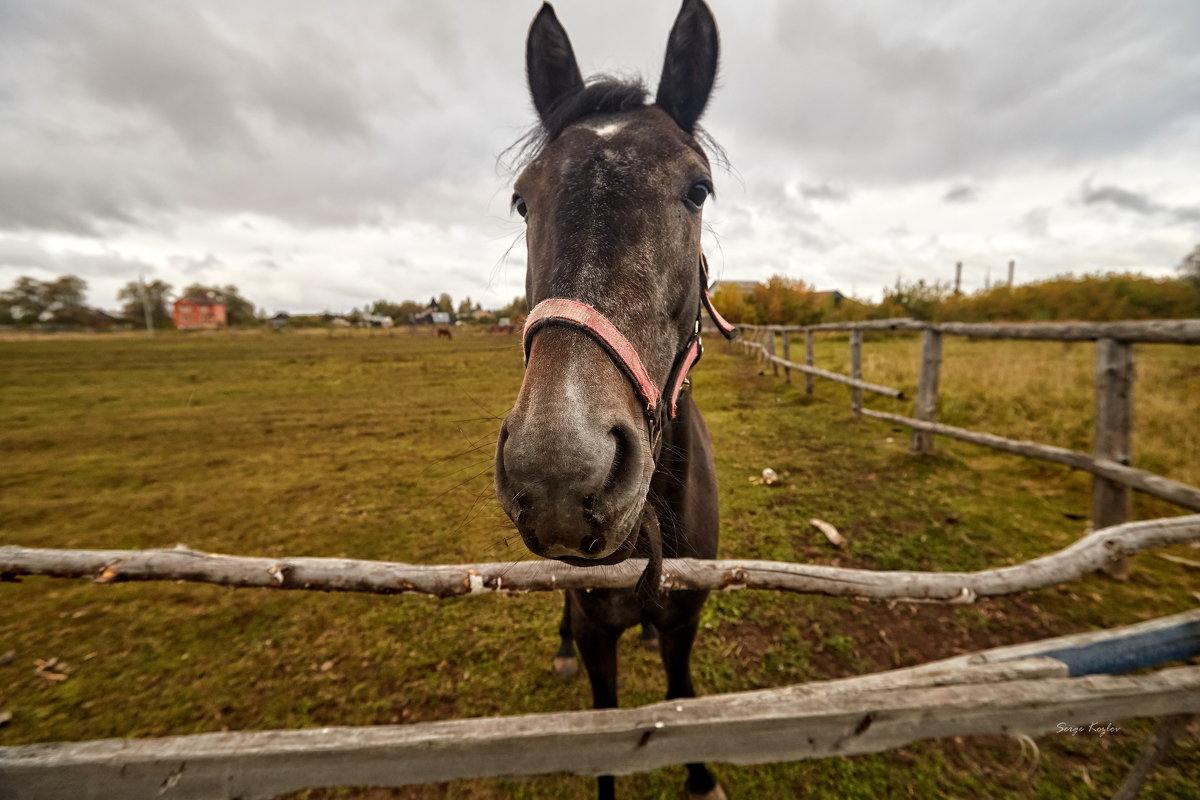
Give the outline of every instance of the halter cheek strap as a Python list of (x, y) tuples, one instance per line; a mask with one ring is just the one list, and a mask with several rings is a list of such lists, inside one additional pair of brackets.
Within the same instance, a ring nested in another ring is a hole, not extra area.
[(550, 324), (560, 324), (579, 329), (597, 342), (628, 379), (643, 405), (650, 429), (652, 445), (656, 452), (663, 425), (663, 411), (671, 420), (677, 416), (678, 398), (688, 383), (688, 374), (704, 353), (700, 333), (702, 313), (706, 310), (720, 333), (727, 339), (734, 339), (738, 330), (720, 315), (713, 306), (709, 290), (706, 257), (701, 253), (699, 257), (699, 277), (701, 289), (701, 300), (692, 334), (677, 355), (666, 382), (668, 408), (662, 409), (659, 389), (646, 369), (636, 349), (612, 322), (594, 307), (581, 301), (567, 298), (551, 298), (537, 304), (526, 319), (523, 335), (524, 358), (527, 365), (530, 356), (533, 338), (537, 331)]

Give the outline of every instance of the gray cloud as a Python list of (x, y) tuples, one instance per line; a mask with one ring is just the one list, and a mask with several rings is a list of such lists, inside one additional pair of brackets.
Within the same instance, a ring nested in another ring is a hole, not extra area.
[(942, 202), (947, 203), (970, 203), (978, 200), (978, 192), (976, 188), (968, 184), (960, 183), (949, 188), (942, 197)]
[(129, 276), (134, 279), (139, 273), (149, 275), (156, 271), (154, 266), (144, 261), (112, 251), (93, 253), (75, 251), (53, 252), (34, 243), (10, 240), (0, 240), (0, 268), (13, 274), (39, 270), (57, 274), (70, 274), (85, 278), (110, 278), (116, 276)]
[[(181, 286), (195, 277), (253, 287), (268, 305), (318, 308), (387, 293), (416, 296), (437, 289), (507, 300), (522, 283), (522, 246), (504, 255), (523, 228), (504, 210), (510, 178), (497, 169), (496, 156), (533, 121), (523, 73), (523, 40), (537, 2), (434, 4), (417, 0), (325, 6), (283, 2), (111, 0), (0, 0), (0, 243), (23, 242), (40, 270), (83, 271), (114, 283), (120, 271), (157, 271)], [(1200, 4), (1183, 0), (1133, 6), (1111, 0), (1066, 0), (1052, 5), (988, 0), (968, 6), (938, 1), (898, 9), (848, 0), (751, 0), (715, 7), (722, 36), (722, 75), (704, 124), (728, 150), (741, 182), (720, 176), (719, 202), (706, 213), (728, 255), (729, 273), (822, 269), (822, 282), (874, 286), (897, 267), (941, 269), (964, 255), (1003, 261), (986, 225), (1046, 242), (1052, 212), (1056, 235), (1067, 236), (1074, 216), (1107, 214), (1121, 223), (1095, 235), (1114, 265), (1142, 264), (1173, 247), (1200, 221), (1200, 201), (1186, 154), (1200, 152), (1200, 64), (1192, 32), (1200, 27)], [(631, 0), (557, 2), (585, 72), (638, 70), (654, 85), (675, 6)], [(1058, 272), (1104, 263), (1066, 245), (1020, 258)], [(1061, 208), (1029, 207), (1071, 194), (1087, 174), (1120, 175), (1121, 184), (1154, 187), (1154, 197), (1117, 186), (1089, 186)], [(902, 223), (912, 235), (886, 235)]]
[(1080, 196), (1083, 204), (1109, 206), (1145, 216), (1165, 215), (1179, 222), (1200, 222), (1200, 206), (1169, 206), (1155, 201), (1143, 194), (1114, 185), (1093, 187), (1089, 180), (1082, 185)]
[(815, 201), (838, 202), (847, 202), (851, 195), (847, 188), (835, 186), (825, 182), (817, 184), (800, 184), (800, 190), (801, 196), (808, 200)]

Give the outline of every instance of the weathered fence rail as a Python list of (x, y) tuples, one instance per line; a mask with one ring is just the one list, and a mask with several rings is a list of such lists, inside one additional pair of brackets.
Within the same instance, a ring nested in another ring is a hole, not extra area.
[(624, 774), (696, 760), (746, 764), (878, 752), (926, 738), (997, 733), (1027, 737), (1093, 722), (1200, 712), (1200, 667), (1178, 667), (1133, 677), (1113, 677), (1109, 667), (1125, 665), (1094, 658), (1095, 651), (1143, 650), (1142, 663), (1159, 664), (1200, 652), (1200, 610), (1101, 633), (1087, 633), (969, 654), (910, 668), (840, 680), (652, 704), (641, 708), (555, 713), (392, 726), (205, 734), (142, 740), (110, 740), (0, 748), (0, 773), (9, 798), (78, 798), (83, 786), (92, 797), (208, 799), (217, 797), (266, 798), (310, 787), (353, 785), (395, 786), (489, 776), (526, 776), (570, 772), (578, 774)]
[[(1130, 518), (1131, 488), (1191, 510), (1200, 510), (1200, 489), (1132, 467), (1132, 401), (1134, 374), (1133, 344), (1138, 343), (1200, 344), (1200, 320), (1159, 320), (1098, 323), (932, 323), (903, 318), (897, 319), (831, 323), (807, 326), (741, 325), (745, 333), (740, 345), (767, 361), (784, 366), (787, 380), (793, 368), (810, 376), (805, 391), (813, 393), (811, 375), (851, 385), (851, 412), (855, 417), (866, 416), (910, 427), (913, 452), (932, 452), (936, 434), (1093, 473), (1092, 525), (1097, 529), (1121, 524)], [(1097, 342), (1093, 455), (936, 423), (944, 335), (1007, 339)], [(864, 408), (861, 390), (903, 399), (902, 391), (862, 381), (862, 331), (922, 331), (923, 341), (914, 417)], [(837, 330), (850, 333), (850, 376), (813, 367), (813, 333)], [(782, 335), (785, 353), (790, 353), (790, 335), (804, 333), (807, 364), (800, 365), (775, 357), (775, 337)], [(1109, 569), (1114, 574), (1125, 574), (1128, 563), (1119, 562)]]
[[(441, 597), (569, 589), (633, 588), (645, 567), (644, 559), (632, 559), (615, 565), (579, 568), (556, 562), (487, 563), (459, 565), (425, 565), (333, 558), (263, 558), (220, 555), (183, 548), (156, 550), (61, 550), (0, 546), (0, 576), (10, 580), (26, 575), (92, 579), (100, 583), (155, 580), (204, 582), (234, 587), (359, 592), (386, 594), (415, 593)], [(772, 561), (675, 559), (663, 560), (663, 588), (717, 590), (760, 589), (895, 601), (967, 603), (982, 597), (1020, 593), (1074, 580), (1144, 550), (1200, 541), (1200, 514), (1137, 522), (1092, 532), (1062, 550), (1018, 565), (974, 572), (930, 572), (880, 571)]]

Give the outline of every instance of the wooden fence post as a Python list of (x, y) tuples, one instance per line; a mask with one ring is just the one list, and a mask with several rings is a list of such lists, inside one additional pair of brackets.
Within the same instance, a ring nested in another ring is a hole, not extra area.
[[(811, 330), (805, 330), (805, 362), (807, 366), (815, 366), (814, 349), (814, 332)], [(811, 395), (814, 393), (814, 376), (807, 372), (805, 376), (806, 390), (806, 394)]]
[[(1133, 367), (1132, 344), (1109, 338), (1097, 340), (1097, 354), (1095, 380), (1095, 419), (1094, 454), (1127, 466), (1131, 464), (1131, 436)], [(1131, 494), (1128, 486), (1097, 476), (1093, 480), (1093, 501), (1092, 524), (1095, 530), (1127, 522), (1130, 514)], [(1128, 559), (1123, 559), (1106, 570), (1110, 576), (1123, 579), (1128, 576), (1130, 565)]]
[[(790, 346), (790, 333), (788, 329), (784, 329), (781, 333), (783, 348), (783, 357), (785, 361), (791, 361)], [(784, 370), (785, 381), (790, 383), (790, 377), (791, 369), (785, 365)]]
[[(774, 330), (766, 329), (764, 332), (766, 337), (765, 344), (766, 353), (768, 357), (776, 355), (776, 339)], [(773, 375), (777, 377), (779, 368), (777, 363), (771, 361)]]
[[(923, 333), (921, 364), (914, 416), (920, 420), (930, 422), (936, 421), (942, 352), (942, 338), (940, 332), (928, 327)], [(926, 431), (913, 430), (911, 449), (913, 453), (929, 453), (934, 451), (934, 434)]]
[[(855, 329), (850, 332), (850, 376), (855, 379), (862, 380), (862, 334), (860, 330)], [(860, 418), (862, 407), (862, 389), (857, 387), (851, 387), (851, 407), (853, 418)]]

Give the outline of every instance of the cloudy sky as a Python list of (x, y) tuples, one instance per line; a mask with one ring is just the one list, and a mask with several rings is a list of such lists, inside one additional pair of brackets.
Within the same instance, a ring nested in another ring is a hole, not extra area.
[[(520, 220), (507, 211), (512, 179), (498, 157), (533, 121), (523, 74), (524, 33), (539, 4), (534, 0), (340, 3), (0, 0), (0, 289), (20, 276), (79, 275), (89, 282), (92, 303), (113, 308), (118, 287), (140, 275), (173, 283), (235, 284), (267, 311), (345, 310), (379, 299), (423, 298), (443, 291), (496, 307), (523, 291), (524, 259)], [(706, 208), (710, 261), (725, 279), (757, 279), (778, 273), (870, 298), (898, 278), (950, 279), (961, 260), (967, 290), (1003, 277), (1012, 258), (1020, 281), (1088, 271), (1133, 270), (1165, 276), (1200, 239), (1200, 8), (1194, 0), (1013, 2), (712, 1), (723, 39), (719, 85), (703, 124), (727, 150), (732, 168), (716, 174), (718, 201)], [(585, 71), (639, 72), (654, 86), (677, 2), (562, 0), (555, 5)]]

